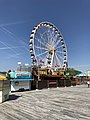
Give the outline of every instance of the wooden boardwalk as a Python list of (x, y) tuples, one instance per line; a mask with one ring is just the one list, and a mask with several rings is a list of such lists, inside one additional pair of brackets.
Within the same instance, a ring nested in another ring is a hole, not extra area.
[(46, 89), (35, 91), (15, 92), (10, 95), (10, 100), (0, 104), (0, 120), (90, 120), (90, 88), (87, 88), (87, 85), (81, 85), (79, 86), (70, 87), (62, 88), (58, 88)]

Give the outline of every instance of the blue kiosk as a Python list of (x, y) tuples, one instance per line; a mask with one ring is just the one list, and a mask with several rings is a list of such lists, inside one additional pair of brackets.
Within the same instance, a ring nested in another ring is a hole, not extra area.
[(20, 91), (25, 90), (31, 90), (31, 81), (34, 80), (31, 73), (30, 72), (26, 72), (18, 71), (16, 72), (10, 72), (10, 77), (11, 87), (11, 91), (17, 91), (22, 90)]

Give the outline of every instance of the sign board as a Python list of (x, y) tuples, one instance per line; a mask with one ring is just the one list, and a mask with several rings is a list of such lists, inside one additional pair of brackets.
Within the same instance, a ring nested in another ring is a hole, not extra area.
[(11, 78), (16, 79), (14, 78), (19, 79), (32, 79), (32, 74), (28, 72), (11, 72), (10, 75)]

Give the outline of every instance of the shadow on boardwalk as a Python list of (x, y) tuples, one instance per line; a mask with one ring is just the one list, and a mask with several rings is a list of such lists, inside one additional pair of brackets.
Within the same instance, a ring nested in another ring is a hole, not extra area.
[(9, 97), (8, 101), (15, 100), (19, 98), (20, 96), (21, 98), (21, 96), (13, 94), (11, 95), (9, 95)]

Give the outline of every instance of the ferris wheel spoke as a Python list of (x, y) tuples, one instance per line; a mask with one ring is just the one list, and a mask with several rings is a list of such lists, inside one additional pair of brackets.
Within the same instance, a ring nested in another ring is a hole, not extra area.
[(57, 38), (53, 38), (52, 45), (53, 46), (54, 46), (57, 40)]
[[(43, 59), (43, 60), (45, 63), (46, 65), (46, 59), (48, 55), (48, 52)], [(42, 58), (41, 57), (41, 59), (42, 59)]]
[[(40, 34), (41, 39), (43, 39), (44, 41), (42, 42), (47, 45), (47, 47), (50, 47), (50, 44), (48, 42), (47, 38), (44, 37), (43, 34)], [(46, 42), (44, 42), (45, 40)], [(45, 33), (44, 33), (45, 34)], [(46, 41), (47, 40), (47, 41)]]
[[(43, 34), (40, 34), (41, 37), (43, 40), (45, 40), (49, 47), (51, 44), (52, 41), (51, 39), (52, 38), (52, 34), (50, 33), (51, 31), (50, 31), (50, 28), (48, 28)], [(46, 34), (46, 35), (45, 34)], [(45, 36), (44, 36), (45, 35)], [(47, 40), (47, 41), (46, 40)]]
[(59, 51), (55, 51), (59, 53), (65, 53), (60, 51)]
[(46, 46), (42, 41), (41, 43), (40, 39), (36, 38), (34, 39), (38, 40), (39, 43), (46, 47)]
[(47, 34), (48, 36), (48, 41), (50, 45), (52, 41), (52, 35), (49, 30)]
[(56, 49), (61, 48), (62, 48), (62, 44), (61, 46), (56, 47)]
[[(44, 32), (43, 34), (40, 34), (41, 39), (42, 38), (44, 41), (46, 41), (46, 42), (43, 43), (47, 44), (47, 48), (49, 48), (50, 49), (50, 47), (53, 47), (53, 43), (55, 42), (53, 41), (53, 35), (50, 32), (51, 32), (50, 29)], [(46, 36), (43, 35), (46, 34)], [(46, 36), (48, 36), (46, 37)], [(47, 40), (47, 41), (46, 41)]]
[(35, 48), (46, 50), (48, 50), (48, 49), (41, 47), (35, 46)]
[(56, 45), (57, 47), (60, 42), (60, 40), (58, 40), (54, 46), (56, 47)]
[(61, 64), (57, 54), (55, 54), (56, 60), (56, 64), (59, 64), (61, 67)]
[(56, 53), (59, 57), (59, 58), (63, 60), (63, 58), (60, 54)]
[(40, 37), (44, 36), (45, 33), (46, 35), (47, 31), (46, 29), (41, 35), (40, 33)]
[(46, 39), (44, 35), (48, 32), (47, 31), (46, 29), (45, 32), (44, 31), (41, 35), (40, 33), (40, 38), (46, 41)]
[[(53, 45), (55, 44), (55, 40), (56, 40), (54, 35), (54, 31), (49, 31), (49, 35), (48, 36), (49, 36), (48, 40), (51, 47), (53, 47)], [(54, 39), (55, 39), (55, 40)]]
[(46, 51), (40, 54), (36, 55), (36, 57), (40, 56), (46, 53), (48, 53), (48, 51)]

